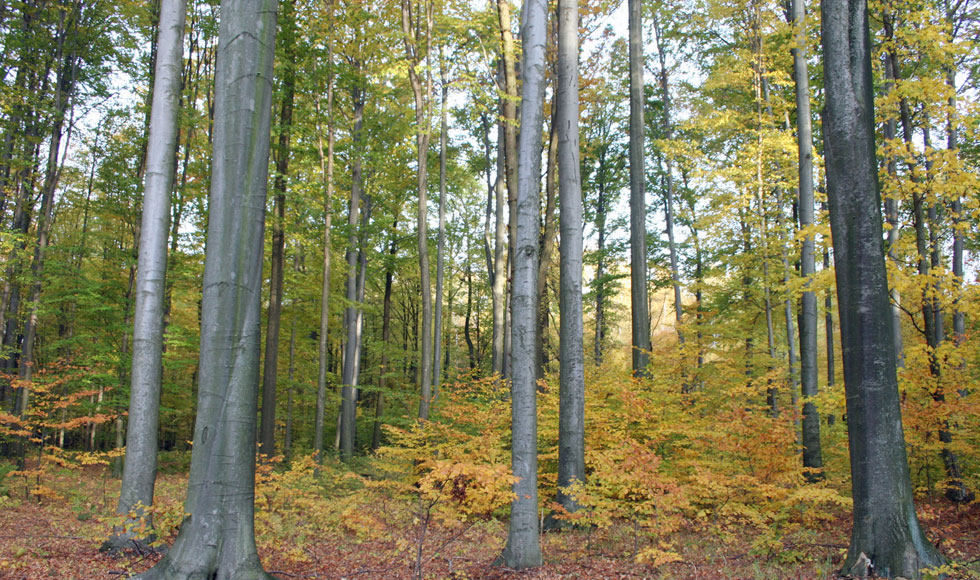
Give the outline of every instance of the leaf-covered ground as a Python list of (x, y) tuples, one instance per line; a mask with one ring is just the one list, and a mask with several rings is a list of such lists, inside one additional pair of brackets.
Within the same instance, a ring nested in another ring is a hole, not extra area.
[[(455, 522), (436, 520), (427, 528), (420, 555), (425, 579), (639, 579), (644, 578), (697, 579), (832, 578), (842, 559), (850, 521), (843, 511), (814, 528), (796, 531), (785, 537), (774, 538), (732, 529), (725, 533), (688, 521), (677, 531), (653, 541), (680, 560), (657, 565), (636, 563), (632, 557), (640, 542), (650, 545), (650, 535), (635, 536), (628, 521), (601, 530), (550, 533), (543, 536), (544, 567), (523, 573), (493, 565), (507, 535), (505, 522), (492, 518)], [(160, 556), (133, 551), (115, 559), (99, 552), (99, 546), (109, 529), (119, 484), (98, 468), (86, 468), (46, 474), (50, 497), (27, 497), (25, 481), (8, 480), (6, 496), (0, 496), (0, 578), (5, 580), (122, 578), (151, 566)], [(378, 500), (377, 489), (372, 502), (334, 500), (335, 519), (313, 531), (276, 512), (278, 504), (273, 500), (258, 519), (260, 554), (266, 568), (282, 579), (411, 579), (419, 555), (418, 540), (422, 527), (418, 511), (402, 499)], [(980, 578), (980, 505), (956, 507), (940, 499), (919, 501), (919, 515), (944, 554), (961, 565), (951, 578)], [(165, 505), (180, 505), (184, 474), (162, 475), (158, 486)]]

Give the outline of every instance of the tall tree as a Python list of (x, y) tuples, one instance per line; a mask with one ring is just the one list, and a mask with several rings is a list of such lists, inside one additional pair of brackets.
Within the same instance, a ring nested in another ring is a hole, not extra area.
[(272, 0), (224, 0), (221, 9), (217, 72), (215, 80), (215, 117), (212, 174), (201, 317), (201, 345), (197, 415), (184, 520), (174, 545), (157, 565), (137, 578), (179, 580), (205, 577), (220, 580), (270, 579), (257, 557), (254, 535), (255, 440), (259, 369), (263, 236), (270, 141), (271, 103), (277, 3)]
[(559, 336), (560, 360), (558, 493), (557, 502), (568, 512), (575, 512), (579, 506), (568, 489), (572, 484), (585, 484), (585, 411), (583, 296), (583, 203), (581, 190), (579, 136), (579, 91), (578, 0), (558, 0), (558, 37), (555, 122), (557, 126), (560, 210), (560, 332)]
[(813, 231), (814, 221), (814, 191), (812, 161), (812, 129), (807, 55), (806, 16), (804, 0), (792, 0), (791, 22), (795, 27), (795, 46), (792, 50), (796, 98), (798, 161), (798, 211), (800, 227), (803, 232), (803, 240), (801, 248), (800, 273), (806, 284), (801, 300), (801, 311), (799, 315), (799, 326), (801, 370), (801, 390), (804, 401), (802, 423), (803, 466), (812, 470), (806, 476), (811, 480), (820, 479), (823, 463), (820, 443), (820, 416), (813, 399), (818, 393), (817, 348), (817, 297), (811, 286), (815, 271), (816, 250)]
[[(130, 395), (123, 476), (117, 514), (131, 514), (153, 504), (156, 473), (156, 462), (162, 370), (164, 301), (165, 296), (171, 192), (174, 180), (178, 119), (178, 102), (181, 91), (181, 78), (186, 0), (163, 0), (161, 7), (147, 152), (146, 170), (135, 299)], [(104, 547), (119, 550), (135, 538), (118, 529)]]
[(351, 91), (354, 122), (352, 133), (351, 191), (348, 210), (346, 259), (347, 269), (344, 324), (345, 336), (343, 355), (341, 406), (338, 434), (341, 457), (348, 461), (353, 455), (356, 431), (356, 411), (360, 345), (361, 338), (360, 325), (359, 284), (358, 280), (359, 248), (363, 243), (358, 231), (362, 201), (362, 186), (363, 125), (365, 102), (364, 90), (358, 79)]
[(517, 480), (513, 487), (515, 498), (512, 502), (508, 538), (501, 559), (508, 567), (522, 569), (541, 565), (542, 560), (539, 539), (537, 472), (537, 436), (535, 346), (537, 327), (536, 283), (538, 266), (541, 135), (543, 127), (543, 105), (546, 67), (545, 56), (547, 33), (547, 3), (543, 0), (528, 0), (524, 6), (525, 14), (522, 32), (523, 78), (520, 132), (518, 154), (517, 245), (512, 247), (513, 264), (512, 319), (512, 371), (511, 392), (512, 414), (512, 471)]
[(324, 153), (323, 133), (321, 125), (319, 90), (315, 97), (317, 136), (317, 146), (323, 190), (324, 229), (319, 330), (318, 337), (318, 358), (317, 393), (314, 422), (314, 449), (318, 462), (323, 460), (323, 433), (325, 418), (326, 396), (328, 368), (330, 273), (332, 260), (331, 245), (332, 200), (334, 187), (334, 148), (335, 144), (334, 99), (333, 32), (334, 18), (334, 4), (332, 0), (328, 4), (326, 98), (326, 112), (327, 134), (326, 153)]
[(882, 233), (882, 219), (875, 150), (870, 41), (866, 0), (824, 0), (821, 6), (826, 106), (824, 113), (824, 137), (830, 217), (834, 248), (846, 396), (853, 500), (853, 528), (844, 572), (863, 578), (873, 573), (887, 577), (920, 578), (920, 569), (941, 564), (944, 560), (926, 539), (916, 517), (902, 425)]
[(433, 1), (423, 0), (418, 4), (413, 4), (413, 0), (402, 0), (401, 20), (405, 50), (409, 65), (409, 77), (415, 102), (417, 170), (417, 241), (422, 301), (422, 317), (420, 361), (421, 375), (420, 380), (421, 392), (418, 418), (428, 420), (432, 395), (432, 302), (428, 248), (427, 199), (427, 160), (431, 133), (429, 125), (431, 117), (433, 86), (431, 68), (431, 59), (433, 19)]
[(645, 374), (649, 363), (650, 337), (650, 325), (647, 298), (646, 213), (645, 204), (644, 135), (644, 97), (642, 35), (642, 0), (628, 0), (629, 20), (629, 58), (630, 116), (629, 125), (630, 147), (630, 215), (632, 350), (632, 369), (635, 374)]
[(262, 379), (262, 400), (259, 441), (262, 454), (269, 456), (275, 455), (276, 400), (279, 340), (281, 324), (285, 250), (285, 211), (290, 155), (290, 146), (295, 88), (296, 43), (295, 0), (287, 0), (282, 4), (283, 10), (280, 20), (281, 31), (278, 37), (282, 47), (280, 98), (279, 137), (274, 153), (276, 172), (274, 178), (274, 203), (272, 235), (272, 251), (270, 259), (270, 289)]
[(439, 191), (438, 232), (436, 270), (436, 290), (433, 327), (434, 333), (433, 342), (434, 346), (432, 388), (436, 393), (441, 381), (442, 334), (443, 318), (443, 294), (445, 262), (446, 230), (447, 155), (448, 139), (448, 85), (446, 77), (445, 63), (442, 47), (440, 47), (439, 59), (440, 65), (440, 82), (441, 88), (440, 111)]

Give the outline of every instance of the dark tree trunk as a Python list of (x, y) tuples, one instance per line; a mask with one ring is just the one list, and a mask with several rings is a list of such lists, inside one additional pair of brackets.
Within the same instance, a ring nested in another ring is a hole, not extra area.
[(282, 308), (285, 237), (285, 212), (290, 153), (290, 143), (295, 83), (295, 66), (296, 62), (294, 0), (282, 2), (283, 9), (280, 39), (285, 60), (282, 64), (282, 95), (278, 144), (275, 150), (276, 174), (274, 180), (275, 195), (270, 268), (270, 287), (262, 381), (262, 400), (259, 443), (261, 453), (267, 456), (275, 456), (275, 427), (279, 341)]
[(916, 517), (901, 418), (891, 313), (882, 239), (882, 220), (875, 151), (870, 39), (866, 0), (837, 0), (822, 3), (822, 37), (827, 104), (824, 114), (824, 135), (830, 216), (834, 247), (843, 351), (854, 513), (851, 541), (843, 572), (864, 578), (871, 572), (887, 577), (920, 578), (920, 569), (942, 564), (944, 560), (926, 539)]
[(632, 369), (634, 374), (645, 375), (649, 364), (650, 336), (650, 324), (647, 297), (646, 214), (644, 156), (644, 115), (643, 111), (644, 97), (642, 35), (642, 13), (640, 0), (629, 0), (629, 34), (630, 108), (629, 130), (630, 142), (629, 155), (630, 177), (630, 214), (632, 353)]

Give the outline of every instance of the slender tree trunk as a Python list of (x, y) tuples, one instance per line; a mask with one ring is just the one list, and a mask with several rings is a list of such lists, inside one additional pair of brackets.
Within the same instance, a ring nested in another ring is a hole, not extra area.
[(473, 292), (472, 269), (471, 265), (467, 263), (466, 275), (467, 291), (467, 299), (465, 316), (464, 321), (464, 336), (467, 346), (469, 369), (472, 370), (477, 368), (476, 349), (471, 333), (473, 308)]
[[(679, 263), (674, 230), (675, 217), (674, 213), (675, 185), (671, 159), (668, 155), (664, 155), (666, 179), (665, 206), (665, 216), (670, 264), (671, 279), (673, 288), (676, 331), (679, 343), (683, 345), (685, 340), (681, 327), (683, 315), (683, 303), (679, 272)], [(665, 139), (672, 140), (672, 129), (671, 100), (669, 90), (669, 81), (663, 35), (658, 16), (654, 11), (653, 19), (660, 69), (660, 77), (659, 81), (663, 106), (661, 122)], [(685, 391), (690, 390), (690, 385), (686, 381), (683, 387)]]
[(218, 69), (215, 81), (215, 120), (213, 169), (202, 302), (200, 382), (198, 408), (186, 504), (187, 513), (173, 546), (158, 564), (136, 578), (178, 580), (204, 578), (219, 580), (272, 580), (259, 563), (254, 538), (254, 497), (255, 439), (259, 367), (263, 233), (268, 166), (273, 63), (276, 27), (276, 3), (269, 0), (226, 0), (222, 3)]
[(536, 284), (537, 300), (539, 307), (539, 327), (535, 347), (535, 355), (536, 375), (538, 379), (544, 378), (545, 362), (545, 342), (548, 323), (547, 290), (547, 282), (557, 231), (555, 221), (556, 205), (556, 177), (558, 142), (556, 136), (557, 104), (553, 111), (549, 142), (546, 175), (546, 185), (545, 189), (546, 197), (543, 231), (541, 235), (540, 250), (540, 258)]
[(35, 362), (34, 349), (36, 336), (44, 265), (54, 211), (54, 196), (60, 177), (59, 156), (64, 136), (64, 124), (70, 101), (75, 90), (78, 54), (64, 52), (65, 36), (76, 31), (79, 6), (74, 6), (71, 11), (61, 12), (56, 35), (56, 56), (54, 60), (59, 67), (55, 84), (53, 118), (44, 178), (41, 191), (41, 207), (37, 222), (37, 237), (31, 269), (30, 291), (27, 303), (27, 316), (24, 326), (18, 372), (22, 386), (15, 404), (15, 415), (21, 415), (28, 409)]
[[(885, 220), (889, 225), (887, 245), (887, 256), (897, 268), (899, 262), (896, 247), (900, 237), (899, 200), (889, 195), (885, 200)], [(892, 308), (894, 339), (899, 368), (904, 368), (904, 351), (902, 331), (902, 321), (901, 294), (898, 288), (892, 288), (890, 292), (892, 304)], [(897, 79), (897, 64), (894, 60), (894, 50), (884, 52), (886, 82), (885, 87), (886, 93), (892, 93)], [(892, 114), (885, 120), (884, 135), (886, 143), (893, 141), (897, 136), (897, 122)], [(897, 163), (894, 155), (890, 155), (886, 164), (888, 174), (894, 179), (897, 174)], [(886, 12), (883, 18), (886, 37), (890, 39), (893, 35), (892, 16)]]
[(525, 15), (522, 33), (524, 83), (522, 89), (521, 126), (519, 149), (519, 165), (517, 243), (512, 248), (514, 278), (511, 302), (512, 318), (512, 471), (517, 480), (513, 487), (515, 498), (512, 502), (508, 539), (501, 558), (509, 568), (522, 569), (541, 565), (537, 492), (537, 447), (536, 388), (534, 354), (537, 317), (536, 291), (539, 233), (540, 143), (543, 120), (543, 107), (545, 76), (545, 50), (547, 34), (547, 4), (542, 0), (528, 0), (524, 6)]
[(801, 391), (803, 398), (802, 422), (803, 466), (809, 470), (806, 476), (810, 482), (822, 479), (822, 454), (820, 444), (820, 416), (813, 399), (818, 393), (817, 358), (817, 298), (811, 287), (816, 268), (815, 263), (815, 243), (812, 229), (814, 225), (814, 191), (812, 161), (812, 130), (809, 79), (807, 64), (806, 15), (804, 0), (792, 0), (790, 22), (794, 26), (795, 46), (791, 51), (793, 59), (797, 118), (796, 122), (798, 154), (798, 204), (799, 222), (803, 235), (801, 250), (800, 274), (805, 281), (799, 318), (800, 364)]
[(872, 565), (875, 573), (887, 577), (919, 578), (921, 569), (942, 564), (943, 559), (923, 535), (916, 516), (902, 427), (892, 325), (882, 239), (882, 221), (874, 143), (871, 56), (867, 7), (864, 0), (845, 0), (822, 3), (822, 36), (826, 98), (824, 132), (831, 228), (833, 236), (844, 361), (854, 513), (850, 547), (843, 571), (862, 578), (869, 575)]
[[(827, 367), (827, 379), (828, 391), (835, 385), (836, 374), (835, 351), (834, 326), (833, 313), (833, 298), (831, 289), (827, 289), (825, 293), (825, 325), (826, 345)], [(829, 250), (825, 247), (823, 255), (823, 264), (825, 270), (831, 268)], [(831, 412), (828, 416), (828, 425), (833, 425), (836, 421), (836, 414)], [(825, 211), (827, 205), (824, 203)]]
[(432, 345), (432, 333), (433, 319), (428, 247), (427, 200), (427, 161), (430, 138), (429, 123), (432, 105), (432, 76), (428, 68), (422, 73), (423, 62), (428, 66), (431, 62), (431, 41), (433, 22), (433, 7), (430, 0), (422, 0), (420, 13), (413, 13), (412, 0), (402, 0), (402, 27), (406, 53), (409, 63), (409, 75), (414, 97), (416, 125), (417, 201), (418, 205), (417, 224), (417, 242), (420, 276), (422, 308), (421, 349), (420, 353), (421, 391), (418, 419), (428, 420), (432, 395), (433, 350)]
[(493, 307), (492, 362), (492, 372), (500, 376), (504, 376), (504, 363), (506, 356), (505, 345), (507, 300), (507, 260), (505, 252), (505, 241), (507, 234), (504, 210), (505, 205), (505, 160), (503, 149), (506, 137), (503, 121), (498, 126), (497, 143), (498, 147), (495, 192), (495, 220), (494, 273), (491, 291)]
[(389, 246), (389, 258), (386, 264), (382, 324), (382, 341), (381, 360), (378, 384), (378, 394), (376, 402), (375, 415), (372, 436), (371, 448), (374, 452), (380, 447), (381, 439), (381, 427), (384, 408), (384, 395), (387, 389), (388, 380), (387, 375), (392, 371), (389, 367), (389, 353), (391, 338), (392, 293), (394, 274), (394, 260), (398, 251), (397, 238), (398, 225), (396, 216), (392, 229), (392, 236)]
[(359, 87), (355, 87), (351, 94), (354, 105), (354, 125), (352, 139), (355, 151), (352, 162), (351, 193), (348, 211), (348, 237), (346, 255), (347, 270), (346, 293), (346, 306), (344, 320), (345, 339), (343, 353), (341, 408), (338, 426), (339, 448), (342, 458), (347, 462), (353, 455), (356, 434), (357, 370), (358, 342), (360, 338), (358, 326), (358, 249), (360, 245), (358, 238), (358, 229), (362, 199), (362, 147), (363, 117), (365, 102), (363, 92)]
[(559, 176), (561, 245), (560, 250), (560, 384), (558, 486), (557, 501), (569, 514), (579, 509), (579, 504), (567, 490), (572, 484), (585, 484), (585, 428), (584, 411), (585, 403), (583, 303), (583, 205), (581, 189), (579, 140), (579, 91), (578, 0), (560, 0), (558, 7), (558, 39), (555, 123), (557, 127)]
[(280, 39), (285, 60), (282, 64), (282, 100), (280, 104), (280, 121), (278, 145), (275, 149), (276, 173), (274, 179), (274, 217), (272, 221), (272, 251), (270, 263), (270, 286), (262, 380), (262, 400), (259, 443), (261, 453), (267, 456), (275, 456), (275, 440), (278, 357), (283, 292), (285, 233), (285, 211), (290, 152), (290, 144), (293, 104), (295, 89), (295, 29), (294, 0), (288, 0), (282, 4), (283, 9)]
[(448, 131), (448, 111), (447, 107), (448, 93), (448, 86), (445, 74), (445, 66), (440, 47), (441, 118), (440, 141), (439, 187), (440, 191), (438, 217), (439, 222), (438, 229), (436, 276), (436, 291), (433, 326), (434, 330), (433, 342), (434, 346), (432, 387), (434, 394), (438, 392), (442, 376), (440, 363), (442, 356), (443, 298), (445, 249), (446, 241), (446, 178)]
[(296, 332), (296, 315), (294, 312), (290, 322), (289, 354), (287, 376), (287, 398), (286, 419), (283, 450), (284, 457), (287, 464), (291, 460), (292, 442), (293, 438), (294, 408), (294, 390), (295, 362)]
[(630, 146), (629, 156), (630, 176), (631, 315), (632, 319), (632, 369), (634, 374), (645, 375), (649, 364), (650, 336), (650, 325), (647, 298), (646, 213), (645, 204), (644, 135), (643, 105), (644, 98), (641, 0), (628, 0), (629, 20), (630, 117), (629, 124)]
[(314, 424), (314, 452), (319, 463), (323, 459), (323, 435), (325, 416), (328, 366), (330, 274), (331, 266), (331, 243), (332, 211), (331, 207), (334, 185), (334, 144), (335, 140), (333, 112), (334, 100), (333, 45), (334, 4), (332, 0), (328, 4), (330, 28), (327, 35), (327, 82), (326, 91), (327, 143), (325, 156), (320, 119), (320, 100), (316, 97), (317, 144), (324, 190), (323, 198), (324, 223), (322, 273), (318, 346), (318, 368), (317, 393)]
[(608, 324), (605, 317), (606, 301), (606, 283), (604, 279), (606, 275), (606, 228), (607, 208), (605, 174), (605, 147), (599, 154), (598, 178), (595, 223), (597, 234), (597, 261), (595, 279), (595, 309), (594, 360), (597, 367), (601, 365), (606, 332)]
[[(501, 122), (504, 128), (504, 143), (503, 152), (508, 205), (508, 249), (507, 260), (509, 277), (513, 281), (514, 271), (514, 255), (517, 244), (516, 234), (518, 209), (517, 200), (519, 188), (518, 177), (518, 135), (520, 124), (518, 116), (518, 104), (522, 97), (518, 91), (515, 46), (511, 30), (512, 20), (510, 4), (508, 0), (497, 0), (498, 16), (501, 38), (504, 93), (501, 97), (502, 101), (502, 117)], [(512, 378), (512, 324), (511, 301), (505, 301), (504, 332), (504, 342), (501, 366), (502, 375), (506, 378)], [(513, 285), (511, 281), (510, 287), (513, 294)]]
[[(144, 516), (142, 508), (153, 505), (157, 462), (159, 411), (162, 374), (163, 328), (163, 312), (166, 281), (171, 189), (173, 185), (178, 123), (178, 100), (180, 92), (186, 0), (162, 0), (154, 88), (147, 152), (147, 166), (140, 233), (134, 313), (133, 352), (125, 455), (120, 496), (116, 513), (122, 515), (134, 512), (139, 516)], [(103, 547), (120, 549), (135, 538), (118, 528)]]

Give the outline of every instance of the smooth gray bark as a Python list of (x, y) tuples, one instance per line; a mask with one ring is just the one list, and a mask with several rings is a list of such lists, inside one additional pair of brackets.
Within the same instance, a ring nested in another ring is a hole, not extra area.
[[(162, 0), (157, 44), (158, 48), (150, 120), (136, 284), (129, 409), (126, 433), (126, 452), (117, 514), (140, 512), (139, 505), (148, 507), (153, 504), (157, 464), (157, 447), (162, 370), (164, 300), (170, 218), (171, 192), (174, 180), (178, 119), (178, 102), (181, 90), (181, 73), (183, 65), (183, 43), (186, 14), (186, 0)], [(120, 548), (132, 538), (119, 531), (106, 543), (106, 547)]]
[(346, 305), (344, 319), (345, 338), (343, 352), (341, 403), (338, 433), (341, 458), (347, 462), (353, 455), (356, 432), (356, 414), (358, 371), (358, 358), (360, 347), (360, 338), (358, 293), (358, 249), (364, 240), (359, 240), (358, 229), (362, 199), (362, 170), (361, 147), (365, 101), (363, 91), (358, 87), (351, 91), (354, 104), (354, 125), (352, 133), (352, 140), (354, 148), (354, 157), (351, 164), (351, 192), (348, 210), (348, 237), (346, 253), (347, 272), (346, 287)]
[(271, 578), (262, 568), (256, 552), (254, 536), (254, 506), (255, 440), (259, 366), (263, 238), (270, 139), (271, 101), (277, 3), (272, 0), (228, 0), (222, 1), (215, 91), (215, 117), (212, 174), (201, 317), (201, 344), (198, 407), (184, 521), (174, 545), (157, 565), (136, 578), (242, 580)]
[(512, 502), (508, 539), (501, 558), (509, 568), (522, 569), (542, 565), (539, 537), (537, 475), (537, 423), (536, 410), (535, 341), (537, 320), (536, 287), (539, 234), (539, 201), (541, 154), (540, 142), (543, 125), (543, 106), (545, 79), (545, 50), (547, 30), (547, 3), (543, 0), (526, 0), (524, 7), (525, 18), (522, 33), (524, 83), (522, 88), (521, 129), (518, 150), (517, 243), (513, 250), (513, 290), (511, 299), (512, 321), (512, 380), (511, 391), (512, 413), (512, 473), (519, 480), (512, 486), (516, 497)]
[[(501, 37), (504, 92), (502, 96), (502, 115), (501, 122), (504, 128), (504, 142), (503, 153), (507, 192), (508, 221), (507, 230), (508, 243), (507, 270), (511, 279), (510, 290), (513, 294), (514, 259), (517, 245), (516, 235), (517, 219), (517, 199), (519, 187), (518, 166), (518, 137), (520, 122), (518, 115), (518, 105), (521, 98), (518, 88), (514, 38), (511, 29), (512, 23), (511, 8), (508, 0), (497, 0), (498, 18)], [(503, 359), (501, 368), (504, 378), (512, 378), (512, 321), (513, 315), (509, 302), (505, 300), (504, 335)]]
[(632, 351), (632, 369), (634, 374), (645, 375), (649, 364), (650, 336), (650, 324), (647, 297), (647, 281), (645, 181), (644, 160), (644, 101), (641, 0), (628, 0), (629, 18), (630, 117), (629, 122), (630, 147), (629, 152), (630, 180), (630, 219)]
[(296, 57), (295, 42), (296, 30), (294, 0), (288, 0), (282, 3), (283, 9), (280, 38), (283, 48), (282, 79), (281, 83), (282, 99), (280, 106), (279, 139), (275, 150), (274, 203), (274, 212), (272, 232), (272, 252), (270, 262), (270, 290), (262, 378), (262, 399), (259, 440), (261, 453), (270, 457), (275, 455), (275, 438), (278, 364), (283, 292), (285, 249), (285, 214), (290, 154), (290, 144), (295, 88), (295, 69)]
[(432, 371), (433, 364), (432, 349), (432, 331), (433, 319), (428, 246), (427, 199), (427, 160), (431, 134), (429, 126), (432, 106), (432, 76), (429, 67), (431, 63), (431, 41), (433, 24), (432, 1), (422, 0), (420, 13), (413, 10), (413, 0), (402, 0), (401, 19), (405, 50), (409, 65), (409, 77), (414, 97), (416, 129), (417, 197), (417, 247), (420, 272), (422, 311), (420, 362), (420, 398), (418, 419), (428, 420), (432, 396)]
[(890, 307), (882, 237), (882, 220), (875, 151), (871, 56), (866, 0), (824, 0), (822, 7), (822, 38), (827, 104), (824, 113), (824, 135), (830, 217), (834, 248), (843, 353), (853, 500), (853, 529), (843, 572), (866, 578), (873, 569), (878, 576), (920, 578), (920, 569), (941, 564), (944, 560), (926, 539), (916, 517), (902, 425)]
[(581, 188), (579, 139), (579, 89), (578, 0), (558, 0), (558, 39), (556, 93), (556, 118), (558, 146), (560, 225), (560, 328), (559, 332), (560, 362), (558, 486), (557, 502), (569, 513), (577, 511), (580, 506), (566, 490), (572, 484), (585, 484), (585, 421), (584, 417), (585, 395), (584, 362), (583, 290), (583, 204)]
[(817, 351), (817, 300), (815, 292), (810, 288), (815, 271), (815, 242), (812, 230), (814, 223), (814, 190), (812, 160), (812, 129), (809, 82), (806, 47), (806, 16), (804, 0), (792, 0), (791, 22), (795, 27), (796, 46), (791, 50), (793, 57), (797, 119), (796, 123), (798, 152), (798, 210), (800, 227), (804, 233), (801, 250), (800, 273), (806, 282), (801, 299), (801, 311), (799, 316), (800, 374), (801, 393), (803, 397), (802, 422), (803, 466), (815, 471), (808, 472), (807, 478), (812, 481), (822, 478), (822, 454), (820, 444), (820, 415), (812, 399), (818, 394)]

